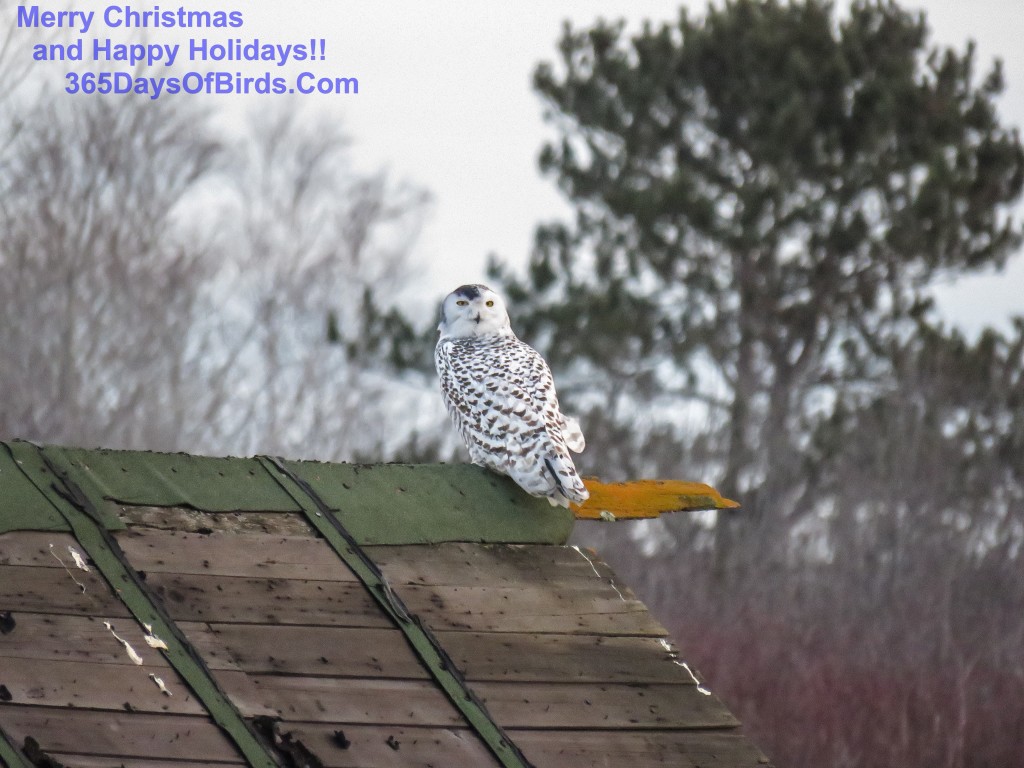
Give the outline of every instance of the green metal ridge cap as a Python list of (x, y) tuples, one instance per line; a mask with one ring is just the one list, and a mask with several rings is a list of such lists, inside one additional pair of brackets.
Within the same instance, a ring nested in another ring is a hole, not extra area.
[[(86, 477), (104, 499), (124, 504), (163, 507), (188, 507), (209, 512), (260, 511), (271, 512), (301, 512), (300, 508), (266, 473), (258, 461), (252, 458), (226, 458), (125, 450), (62, 448), (45, 446), (46, 451), (58, 451), (81, 477)], [(119, 522), (109, 527), (119, 527)]]
[[(18, 457), (12, 444), (4, 442), (0, 454), (0, 534), (23, 530), (46, 531), (66, 531), (70, 529), (65, 519), (53, 505), (28, 478), (24, 472), (40, 471), (41, 464), (34, 450), (30, 455), (35, 461), (26, 466), (23, 459)], [(42, 467), (42, 471), (49, 475), (49, 471)], [(46, 483), (54, 481), (51, 476)]]
[(288, 469), (307, 482), (330, 507), (337, 510), (339, 519), (360, 544), (425, 544), (447, 542), (519, 543), (565, 544), (575, 522), (572, 512), (525, 493), (510, 479), (473, 465), (337, 464), (306, 461), (284, 461)]
[[(575, 520), (572, 512), (526, 494), (509, 479), (473, 465), (347, 464), (287, 460), (289, 469), (308, 483), (340, 517), (360, 544), (421, 544), (460, 541), (494, 543), (566, 543)], [(91, 490), (104, 526), (110, 531), (123, 528), (117, 504), (159, 507), (186, 507), (207, 512), (302, 512), (300, 507), (267, 472), (258, 458), (224, 458), (140, 451), (43, 446), (43, 450), (60, 457)], [(0, 533), (12, 530), (67, 530), (66, 522), (28, 478), (46, 488), (54, 481), (32, 442), (13, 441), (0, 450)]]

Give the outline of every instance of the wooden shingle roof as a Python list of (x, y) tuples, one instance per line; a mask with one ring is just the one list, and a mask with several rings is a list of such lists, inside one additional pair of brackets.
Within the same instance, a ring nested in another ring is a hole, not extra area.
[(760, 766), (768, 760), (738, 732), (738, 723), (682, 660), (658, 622), (595, 554), (565, 545), (574, 516), (521, 493), (511, 482), (470, 466), (349, 465), (62, 449), (17, 442), (0, 444), (0, 765), (94, 767), (291, 766), (629, 766)]

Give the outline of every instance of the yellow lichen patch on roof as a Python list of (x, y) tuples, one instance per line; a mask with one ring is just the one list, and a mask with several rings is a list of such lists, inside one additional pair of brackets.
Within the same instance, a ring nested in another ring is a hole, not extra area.
[(602, 519), (606, 520), (652, 518), (668, 512), (734, 508), (741, 506), (737, 502), (724, 498), (712, 487), (703, 483), (669, 480), (643, 480), (615, 483), (607, 483), (588, 477), (584, 482), (591, 496), (583, 505), (573, 505), (573, 510), (577, 519)]

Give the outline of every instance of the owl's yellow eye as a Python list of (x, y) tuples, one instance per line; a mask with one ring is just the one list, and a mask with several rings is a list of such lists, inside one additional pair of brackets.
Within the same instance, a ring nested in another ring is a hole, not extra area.
[(493, 300), (490, 300), (486, 301), (486, 306), (488, 307), (492, 307), (494, 306), (494, 302)]
[(457, 300), (457, 305), (460, 306), (466, 306), (468, 305), (468, 301), (466, 300)]

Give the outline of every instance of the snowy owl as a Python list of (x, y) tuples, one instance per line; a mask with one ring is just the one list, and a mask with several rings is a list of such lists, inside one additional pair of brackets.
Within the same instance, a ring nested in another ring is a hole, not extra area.
[(568, 506), (570, 502), (582, 503), (589, 495), (573, 464), (569, 451), (581, 452), (586, 444), (577, 421), (561, 414), (550, 369), (538, 352), (517, 338), (511, 329), (508, 313), (501, 297), (484, 285), (462, 285), (446, 297), (441, 307), (440, 337), (435, 350), (435, 362), (446, 407), (468, 448), (472, 462), (509, 476), (530, 495), (546, 497), (552, 505)]

